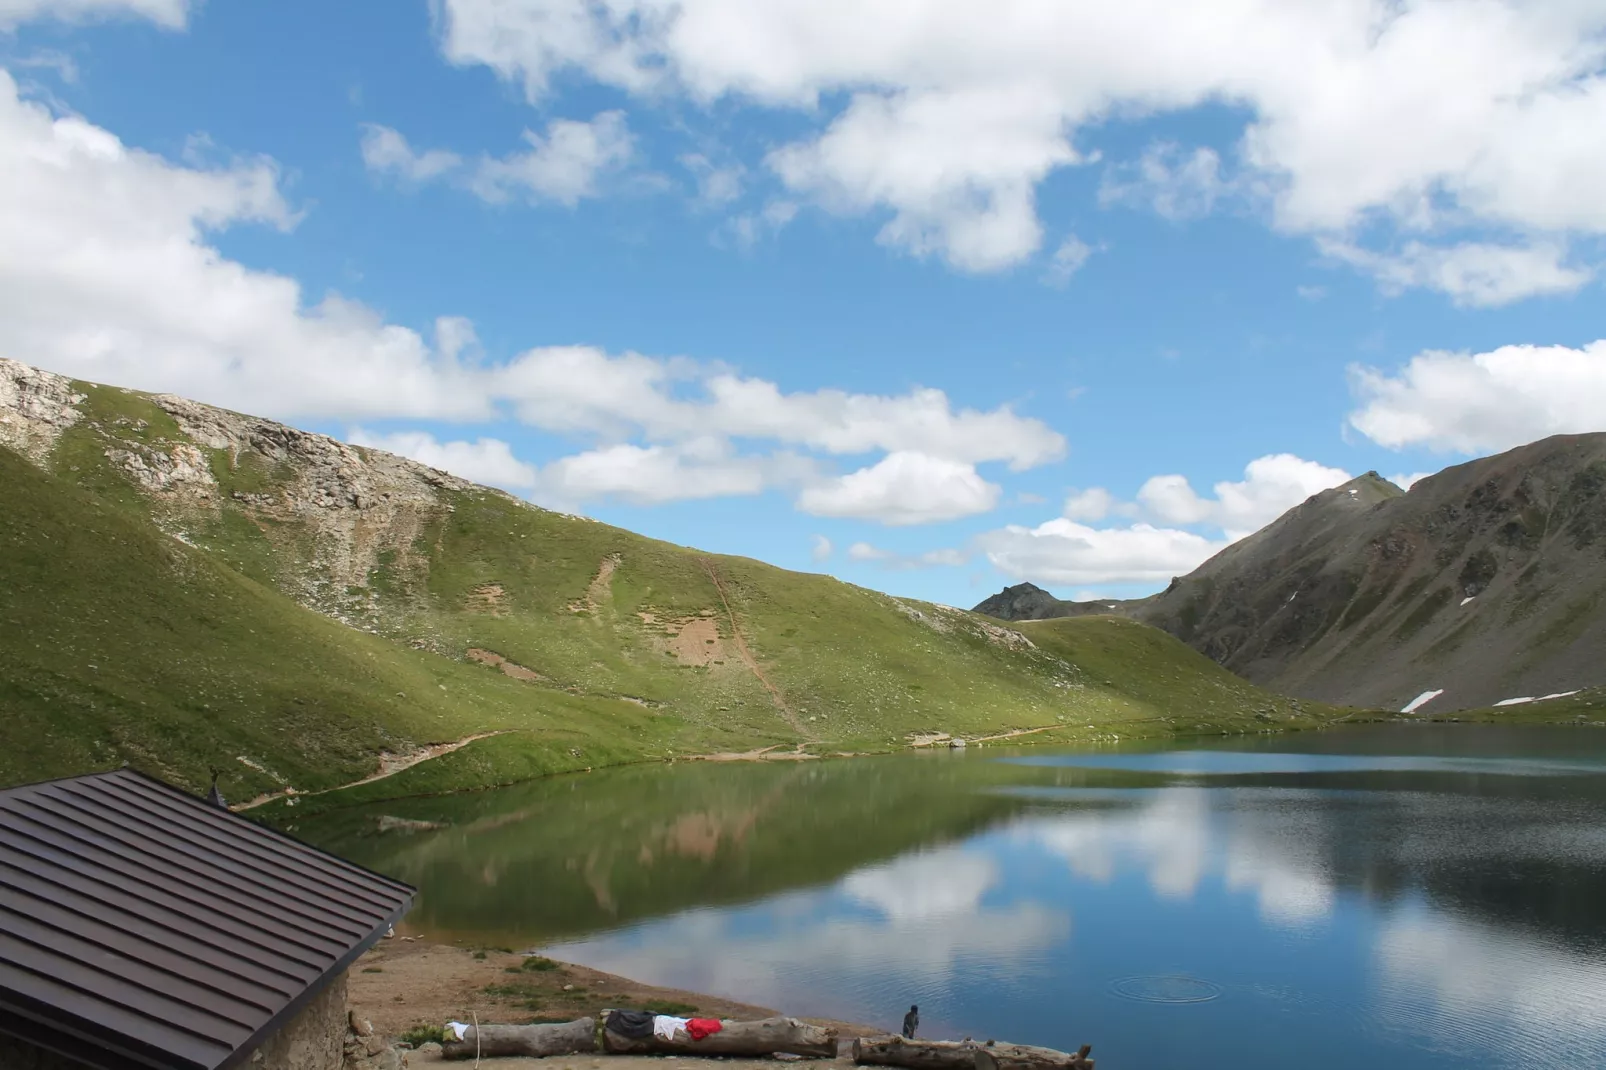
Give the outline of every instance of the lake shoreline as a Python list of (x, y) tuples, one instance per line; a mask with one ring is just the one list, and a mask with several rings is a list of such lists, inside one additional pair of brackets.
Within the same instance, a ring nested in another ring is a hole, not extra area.
[[(712, 995), (652, 985), (582, 966), (528, 955), (505, 947), (491, 948), (465, 942), (449, 943), (404, 933), (382, 940), (350, 967), (347, 1002), (354, 1014), (371, 1022), (378, 1034), (398, 1039), (417, 1026), (442, 1026), (449, 1021), (524, 1024), (536, 1019), (571, 1020), (614, 1008), (655, 1010), (685, 1016), (748, 1019), (775, 1017), (786, 1012)], [(888, 1029), (837, 1020), (799, 1017), (803, 1021), (837, 1028), (840, 1039), (885, 1034)]]

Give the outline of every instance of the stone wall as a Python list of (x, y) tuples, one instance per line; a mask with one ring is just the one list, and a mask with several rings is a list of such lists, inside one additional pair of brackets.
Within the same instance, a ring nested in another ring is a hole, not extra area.
[(344, 1058), (344, 1041), (347, 1025), (346, 995), (348, 982), (343, 972), (241, 1065), (254, 1070), (341, 1070)]

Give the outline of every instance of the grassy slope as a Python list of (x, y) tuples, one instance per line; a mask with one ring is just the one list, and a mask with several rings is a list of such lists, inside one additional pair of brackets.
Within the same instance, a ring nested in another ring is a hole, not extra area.
[(1509, 706), (1464, 710), (1425, 718), (1434, 721), (1470, 721), (1484, 723), (1536, 724), (1606, 724), (1606, 688), (1593, 688), (1562, 698)]
[[(237, 799), (289, 783), (304, 792), (354, 780), (375, 770), (378, 752), (507, 730), (389, 779), (339, 794), (340, 801), (508, 782), (566, 769), (716, 750), (803, 745), (818, 753), (887, 749), (929, 730), (974, 737), (1051, 727), (1023, 742), (1198, 731), (1240, 731), (1318, 723), (1337, 711), (1293, 704), (1239, 681), (1160, 632), (1110, 617), (1042, 622), (1023, 627), (1037, 645), (1014, 644), (991, 621), (748, 560), (706, 555), (589, 521), (531, 508), (493, 491), (442, 490), (439, 505), (414, 517), (405, 543), (376, 554), (364, 583), (335, 592), (376, 634), (341, 625), (300, 605), (331, 535), (295, 518), (264, 519), (232, 499), (232, 491), (271, 495), (295, 482), (295, 470), (260, 454), (211, 454), (222, 505), (180, 516), (133, 485), (106, 453), (131, 444), (165, 451), (184, 439), (173, 420), (141, 394), (80, 384), (85, 418), (58, 441), (47, 474), (0, 448), (0, 484), (8, 507), (0, 521), (0, 780), (11, 783), (130, 761), (197, 788), (211, 763), (227, 769), (226, 788)], [(712, 620), (711, 664), (689, 665), (666, 649), (665, 621)], [(464, 658), (477, 646), (542, 674), (539, 682), (516, 680)], [(195, 549), (163, 533), (152, 519), (186, 531)], [(595, 582), (603, 561), (618, 561), (608, 582)], [(493, 608), (476, 594), (494, 583), (499, 593)]]

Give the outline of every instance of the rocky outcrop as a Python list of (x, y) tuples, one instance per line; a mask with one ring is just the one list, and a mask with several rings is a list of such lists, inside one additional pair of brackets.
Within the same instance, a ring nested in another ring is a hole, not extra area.
[(1006, 588), (973, 607), (973, 612), (1008, 621), (1035, 620), (1118, 612), (1121, 604), (1115, 600), (1105, 600), (1081, 602), (1062, 600), (1034, 584), (1027, 582)]
[(47, 469), (62, 434), (74, 426), (96, 435), (105, 460), (145, 494), (154, 520), (169, 534), (193, 545), (219, 549), (219, 528), (230, 515), (250, 521), (250, 528), (233, 528), (232, 539), (253, 529), (272, 545), (273, 583), (302, 604), (357, 627), (375, 631), (381, 626), (376, 599), (364, 594), (381, 565), (397, 576), (419, 578), (428, 570), (417, 544), (432, 523), (453, 511), (454, 494), (498, 495), (529, 509), (535, 506), (401, 457), (171, 395), (148, 395), (102, 387), (95, 390), (118, 399), (120, 409), (145, 412), (143, 417), (97, 412), (93, 396), (75, 389), (67, 377), (0, 358), (0, 442)]
[(0, 443), (37, 463), (43, 463), (61, 434), (82, 418), (77, 406), (86, 396), (73, 390), (71, 380), (0, 356)]

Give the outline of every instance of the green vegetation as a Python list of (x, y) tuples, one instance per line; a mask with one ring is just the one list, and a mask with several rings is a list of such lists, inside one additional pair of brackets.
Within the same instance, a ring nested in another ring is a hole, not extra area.
[(1581, 690), (1576, 695), (1507, 706), (1464, 710), (1430, 719), (1436, 720), (1520, 724), (1586, 724), (1596, 726), (1606, 725), (1606, 687)]
[(447, 1039), (447, 1033), (444, 1026), (423, 1024), (417, 1024), (410, 1027), (401, 1034), (399, 1040), (415, 1049), (427, 1043), (443, 1044)]
[[(767, 748), (820, 756), (899, 749), (924, 735), (1037, 742), (1309, 726), (1336, 718), (1340, 711), (1276, 697), (1231, 676), (1161, 632), (1115, 618), (1073, 618), (1004, 629), (983, 618), (741, 559), (699, 553), (393, 465), (365, 472), (366, 483), (330, 489), (328, 473), (361, 460), (329, 461), (324, 441), (261, 455), (246, 436), (227, 450), (198, 447), (155, 401), (138, 394), (77, 383), (84, 418), (61, 435), (44, 471), (0, 446), (0, 743), (0, 782), (11, 783), (130, 764), (199, 791), (215, 766), (231, 800), (285, 793), (258, 812), (277, 819), (381, 799), (495, 785), (610, 765)], [(380, 780), (332, 791), (373, 775), (383, 756), (422, 755), (436, 755)], [(151, 482), (180, 466), (189, 484)]]

